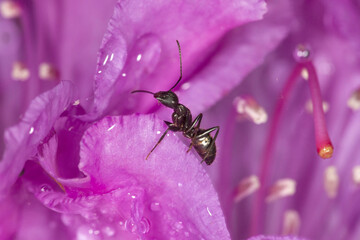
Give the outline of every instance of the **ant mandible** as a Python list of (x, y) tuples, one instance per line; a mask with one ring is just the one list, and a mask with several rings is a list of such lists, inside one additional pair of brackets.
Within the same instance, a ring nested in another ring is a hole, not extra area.
[[(175, 88), (182, 78), (182, 64), (181, 49), (180, 44), (178, 40), (176, 40), (178, 46), (180, 62), (180, 76), (178, 80), (174, 86), (167, 91), (160, 91), (155, 93), (145, 90), (135, 90), (130, 93), (135, 93), (139, 92), (152, 94), (161, 104), (174, 110), (172, 114), (172, 122), (164, 121), (168, 127), (160, 138), (157, 143), (149, 153), (146, 158), (147, 160), (149, 156), (161, 142), (169, 130), (176, 132), (181, 131), (185, 137), (191, 139), (191, 142), (187, 151), (188, 153), (193, 146), (202, 159), (201, 163), (205, 161), (206, 164), (209, 165), (215, 160), (216, 154), (216, 148), (215, 141), (218, 135), (219, 131), (219, 126), (214, 127), (207, 129), (201, 129), (200, 124), (203, 116), (201, 112), (192, 122), (192, 115), (189, 109), (185, 106), (179, 103), (178, 97), (172, 90)], [(216, 132), (213, 139), (210, 133), (216, 130)]]

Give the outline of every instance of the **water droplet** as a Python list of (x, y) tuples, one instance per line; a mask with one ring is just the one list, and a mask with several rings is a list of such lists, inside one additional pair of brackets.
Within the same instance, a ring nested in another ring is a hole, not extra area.
[(137, 228), (136, 224), (135, 224), (133, 219), (129, 219), (125, 221), (125, 229), (129, 230), (128, 231), (133, 233), (136, 232)]
[(140, 222), (139, 227), (139, 231), (144, 234), (148, 233), (150, 229), (150, 221), (145, 217), (143, 217)]
[(29, 131), (29, 133), (30, 135), (34, 133), (34, 127), (31, 127)]
[(124, 39), (120, 36), (113, 36), (108, 39), (106, 43), (104, 43), (102, 49), (101, 47), (99, 59), (97, 67), (97, 74), (96, 78), (98, 81), (100, 77), (102, 82), (103, 81), (107, 82), (108, 86), (111, 86), (112, 83), (116, 82), (117, 78), (120, 74), (124, 66), (127, 57), (126, 50), (127, 45)]
[(293, 55), (294, 55), (294, 59), (298, 62), (305, 62), (310, 60), (311, 55), (310, 48), (307, 46), (303, 44), (299, 44), (296, 48)]
[(161, 132), (162, 131), (157, 131), (157, 134), (160, 134)]
[(115, 231), (112, 227), (108, 226), (107, 226), (103, 228), (103, 231), (106, 236), (111, 237), (115, 235)]
[(90, 235), (94, 233), (94, 230), (93, 229), (89, 229), (88, 232)]
[(182, 187), (183, 185), (183, 184), (179, 182), (178, 185), (178, 187)]
[(126, 77), (126, 73), (122, 73), (122, 77)]
[(48, 192), (52, 191), (52, 188), (50, 186), (46, 185), (42, 185), (40, 189), (41, 192)]
[(189, 83), (185, 83), (181, 85), (181, 89), (184, 90), (186, 90), (190, 88), (191, 84)]
[(150, 206), (150, 209), (153, 211), (160, 211), (161, 209), (160, 203), (158, 202), (152, 202)]
[(183, 229), (183, 223), (180, 221), (179, 221), (174, 224), (175, 228), (179, 231), (179, 230)]
[(113, 124), (112, 126), (107, 129), (107, 131), (111, 131), (116, 125), (117, 124)]
[(139, 62), (141, 60), (142, 56), (141, 54), (138, 54), (136, 60)]
[(210, 216), (212, 216), (212, 214), (209, 208), (210, 207), (207, 207), (207, 211)]

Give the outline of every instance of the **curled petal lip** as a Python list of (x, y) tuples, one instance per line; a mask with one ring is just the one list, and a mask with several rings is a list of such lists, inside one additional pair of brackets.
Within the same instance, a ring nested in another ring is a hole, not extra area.
[(70, 82), (62, 82), (57, 86), (51, 90), (42, 94), (33, 100), (20, 123), (8, 129), (5, 133), (5, 140), (6, 148), (1, 162), (0, 163), (0, 177), (5, 180), (0, 182), (0, 197), (8, 191), (16, 180), (24, 165), (26, 160), (35, 155), (38, 146), (43, 139), (48, 135), (56, 120), (69, 104), (71, 100), (72, 96), (71, 86)]
[[(159, 132), (164, 132), (166, 128), (165, 124), (153, 115), (133, 115), (120, 117), (107, 117), (95, 123), (85, 131), (80, 144), (80, 158), (79, 169), (85, 174), (85, 178), (64, 179), (53, 177), (63, 185), (69, 195), (58, 191), (41, 191), (37, 188), (36, 197), (50, 208), (60, 212), (75, 212), (83, 215), (95, 213), (91, 206), (106, 206), (119, 212), (117, 216), (118, 220), (129, 221), (140, 224), (149, 220), (151, 225), (148, 236), (158, 236), (175, 229), (174, 236), (201, 236), (207, 239), (229, 239), (229, 237), (217, 196), (209, 178), (199, 160), (193, 153), (186, 154), (187, 146), (182, 143), (175, 134), (170, 133), (150, 156), (148, 160), (145, 160), (147, 154), (160, 137)], [(40, 159), (40, 163), (44, 166), (55, 157), (56, 147), (51, 146), (57, 142), (51, 139), (44, 149), (44, 159)], [(46, 170), (50, 173), (54, 172), (54, 165), (47, 165)], [(113, 204), (122, 202), (121, 207)]]

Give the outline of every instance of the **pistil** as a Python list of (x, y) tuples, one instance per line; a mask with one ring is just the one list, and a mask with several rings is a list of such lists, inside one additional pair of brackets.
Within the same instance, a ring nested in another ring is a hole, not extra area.
[(253, 210), (252, 227), (252, 234), (256, 235), (261, 226), (260, 217), (265, 212), (263, 210), (267, 184), (266, 181), (268, 178), (268, 172), (272, 164), (272, 153), (278, 134), (278, 128), (280, 123), (280, 119), (283, 112), (284, 104), (289, 98), (296, 82), (300, 77), (306, 80), (309, 85), (312, 103), (315, 134), (315, 139), (317, 151), (320, 157), (325, 159), (331, 157), (333, 153), (333, 146), (328, 135), (324, 116), (323, 105), (318, 79), (315, 68), (310, 60), (310, 51), (302, 45), (297, 49), (297, 53), (295, 56), (297, 63), (294, 69), (288, 78), (280, 94), (280, 97), (277, 103), (271, 124), (269, 135), (268, 135), (261, 164), (259, 177), (260, 183), (260, 188), (255, 201)]

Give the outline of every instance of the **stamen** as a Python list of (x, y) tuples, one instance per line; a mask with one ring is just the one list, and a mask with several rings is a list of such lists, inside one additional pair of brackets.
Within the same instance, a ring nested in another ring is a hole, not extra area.
[(24, 63), (20, 62), (16, 62), (13, 64), (12, 73), (12, 77), (14, 80), (21, 81), (27, 81), (30, 76), (30, 72), (29, 70)]
[(326, 168), (324, 176), (324, 184), (325, 190), (329, 198), (335, 198), (337, 195), (339, 183), (339, 177), (337, 171), (337, 170), (334, 166), (330, 166)]
[(355, 166), (352, 170), (352, 178), (354, 183), (358, 186), (360, 186), (360, 166)]
[(318, 153), (320, 157), (326, 159), (332, 157), (333, 151), (333, 146), (330, 139), (328, 135), (324, 114), (321, 94), (318, 80), (315, 68), (311, 62), (307, 62), (303, 64), (307, 70), (309, 74), (309, 85), (311, 96), (313, 108), (313, 112), (315, 132), (315, 137), (317, 149)]
[(360, 89), (357, 89), (357, 90), (353, 92), (347, 103), (348, 107), (355, 111), (355, 110), (359, 110), (360, 108)]
[(252, 121), (256, 124), (262, 124), (267, 122), (268, 116), (266, 112), (262, 106), (260, 106), (254, 98), (250, 96), (246, 96), (242, 97), (238, 97), (234, 99), (234, 104), (236, 108), (236, 112), (240, 114), (240, 118), (246, 118)]
[(54, 66), (52, 64), (48, 63), (41, 63), (39, 66), (39, 70), (38, 75), (39, 73), (39, 78), (43, 79), (44, 80), (53, 80), (58, 78), (58, 72)]
[(300, 217), (297, 211), (293, 210), (288, 210), (284, 213), (283, 228), (282, 234), (285, 235), (298, 235), (299, 233), (301, 222)]
[(296, 191), (296, 182), (292, 179), (280, 179), (272, 186), (268, 195), (266, 198), (266, 199), (267, 202), (271, 202), (278, 199), (285, 197), (294, 195)]
[[(305, 108), (308, 113), (313, 113), (313, 108), (312, 101), (310, 100), (308, 100), (305, 105)], [(329, 109), (329, 103), (325, 101), (323, 101), (322, 104), (322, 106), (324, 113), (327, 113)]]
[(19, 17), (21, 13), (21, 9), (20, 5), (16, 2), (12, 1), (4, 1), (0, 3), (0, 13), (3, 18), (8, 19)]
[(234, 202), (238, 202), (255, 192), (260, 186), (260, 183), (258, 177), (254, 175), (251, 176), (244, 179), (239, 183), (235, 192)]

